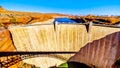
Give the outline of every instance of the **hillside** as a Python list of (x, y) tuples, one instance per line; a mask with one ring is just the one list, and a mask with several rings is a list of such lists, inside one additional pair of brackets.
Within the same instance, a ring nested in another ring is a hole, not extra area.
[(67, 17), (67, 15), (54, 13), (40, 13), (28, 12), (24, 12), (12, 11), (6, 10), (1, 7), (0, 8), (0, 25), (3, 26), (7, 26), (13, 24), (31, 24), (37, 22), (48, 21), (46, 20), (52, 19), (58, 17)]
[(78, 15), (78, 16), (63, 14), (53, 13), (41, 13), (29, 12), (25, 12), (13, 11), (5, 10), (4, 8), (0, 7), (0, 24), (1, 26), (5, 26), (7, 27), (8, 25), (15, 24), (32, 24), (36, 22), (40, 22), (50, 20), (48, 19), (53, 19), (57, 17), (68, 17), (73, 20), (79, 23), (82, 23), (80, 22), (85, 23), (92, 22), (96, 24), (101, 24), (112, 25), (116, 25), (120, 23), (120, 17), (118, 16), (96, 16), (92, 15), (82, 16)]

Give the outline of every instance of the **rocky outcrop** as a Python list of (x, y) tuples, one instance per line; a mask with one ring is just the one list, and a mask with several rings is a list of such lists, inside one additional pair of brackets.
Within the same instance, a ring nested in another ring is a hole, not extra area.
[(120, 62), (120, 60), (118, 59), (120, 56), (120, 32), (116, 32), (111, 34), (110, 34), (100, 39), (96, 40), (95, 40), (92, 42), (85, 45), (87, 46), (85, 46), (82, 48), (81, 48), (79, 52), (69, 59), (69, 61), (79, 62), (82, 63), (86, 64), (90, 66), (92, 66), (96, 68), (111, 68), (114, 63), (114, 68), (116, 64), (117, 66), (117, 64), (115, 63)]
[(0, 51), (15, 51), (15, 47), (13, 45), (9, 31), (10, 30), (5, 29), (4, 27), (0, 27)]

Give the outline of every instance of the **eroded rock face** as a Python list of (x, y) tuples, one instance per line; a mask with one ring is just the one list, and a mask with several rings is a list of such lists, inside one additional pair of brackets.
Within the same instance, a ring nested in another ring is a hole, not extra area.
[[(0, 27), (0, 52), (15, 52), (16, 50), (12, 42), (12, 40), (10, 35), (10, 33), (8, 29), (6, 29), (4, 27)], [(17, 63), (18, 62), (21, 61), (21, 58), (19, 57), (19, 55), (12, 55), (12, 56), (4, 56), (0, 53), (0, 64), (1, 64), (1, 67), (0, 68), (2, 67), (2, 68), (7, 68), (13, 65), (16, 66), (20, 63)], [(17, 67), (11, 67), (11, 68), (17, 68)], [(12, 61), (12, 58), (14, 61)], [(6, 63), (5, 61), (7, 61)], [(16, 60), (15, 60), (16, 59)], [(15, 61), (15, 62), (14, 61)], [(13, 62), (14, 62), (14, 63)], [(16, 64), (17, 63), (17, 64)]]
[[(87, 45), (80, 49), (80, 51), (69, 59), (68, 61), (73, 61), (82, 63), (86, 64), (90, 66), (94, 66), (98, 68), (111, 68), (112, 66), (116, 61), (118, 59), (119, 62), (119, 59), (118, 58), (120, 57), (120, 32), (116, 32), (111, 34), (110, 34), (106, 36), (103, 38), (99, 39), (87, 44)], [(111, 37), (111, 42), (110, 40)], [(115, 65), (114, 66), (115, 68)]]
[[(15, 49), (12, 43), (12, 41), (10, 37), (9, 31), (3, 27), (0, 27), (0, 52), (4, 52), (8, 51), (6, 52), (11, 51), (15, 51)], [(6, 60), (7, 58), (7, 56), (5, 57), (0, 57), (0, 62)], [(1, 56), (1, 53), (0, 55)]]
[(14, 51), (15, 49), (12, 42), (9, 31), (3, 27), (0, 27), (0, 51)]

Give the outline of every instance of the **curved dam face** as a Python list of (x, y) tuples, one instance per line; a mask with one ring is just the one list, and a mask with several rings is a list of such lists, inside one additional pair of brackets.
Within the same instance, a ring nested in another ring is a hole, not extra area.
[[(119, 32), (120, 30), (119, 28), (108, 27), (100, 26), (89, 26), (89, 33), (87, 30), (85, 25), (77, 24), (56, 24), (55, 26), (52, 24), (36, 24), (38, 25), (21, 26), (11, 26), (9, 29), (12, 35), (13, 41), (15, 46), (17, 50), (17, 51), (38, 52), (53, 52), (50, 54), (43, 54), (46, 55), (45, 57), (48, 57), (47, 59), (44, 58), (44, 60), (42, 59), (44, 56), (38, 57), (41, 59), (35, 58), (31, 58), (23, 60), (25, 62), (31, 64), (36, 64), (36, 66), (37, 66), (45, 68), (52, 66), (58, 65), (62, 63), (63, 62), (67, 61), (71, 56), (75, 55), (75, 52), (77, 52), (83, 47), (87, 44), (94, 41), (102, 38), (110, 34), (117, 32)], [(56, 57), (53, 57), (52, 56), (52, 61), (53, 59), (54, 58), (54, 62), (56, 62), (57, 63), (51, 63), (50, 59), (48, 62), (48, 58), (51, 54)], [(58, 58), (62, 57), (61, 62), (60, 60), (57, 64)], [(109, 40), (113, 38), (111, 37), (108, 39), (106, 39), (110, 42), (112, 42), (113, 41)], [(99, 44), (99, 42), (95, 43), (100, 45), (99, 46), (103, 45), (101, 44)], [(92, 46), (94, 44), (88, 44)], [(109, 46), (111, 44), (105, 44)], [(87, 64), (86, 62), (85, 60), (85, 64)], [(101, 43), (104, 43), (104, 39), (103, 42)], [(117, 53), (113, 54), (116, 55)], [(104, 46), (103, 49), (105, 49)], [(74, 59), (77, 60), (77, 59), (78, 58)], [(84, 62), (84, 60), (81, 61)], [(118, 38), (117, 40), (119, 40)], [(45, 63), (45, 59), (46, 61)], [(55, 54), (52, 54), (53, 53)]]

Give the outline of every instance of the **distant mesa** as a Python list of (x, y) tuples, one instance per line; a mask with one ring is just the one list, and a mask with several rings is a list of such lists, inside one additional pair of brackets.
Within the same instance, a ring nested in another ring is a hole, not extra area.
[(1, 5), (0, 7), (0, 12), (2, 11), (6, 11), (5, 10)]
[(1, 5), (0, 8), (2, 7)]
[(0, 10), (3, 10), (2, 6), (0, 6)]
[(119, 26), (120, 22), (120, 16), (96, 16), (92, 14), (91, 14), (84, 16), (76, 15), (78, 16), (74, 15), (63, 14), (57, 13), (43, 13), (29, 12), (15, 11), (4, 9), (1, 5), (0, 7), (0, 23), (2, 23), (2, 25), (8, 27), (9, 25), (16, 24), (32, 24), (36, 23), (34, 24), (43, 23), (41, 24), (45, 23), (43, 24), (50, 22), (52, 23), (51, 20), (57, 18), (69, 18), (77, 23), (85, 23), (92, 22), (94, 24), (108, 25), (112, 25)]

